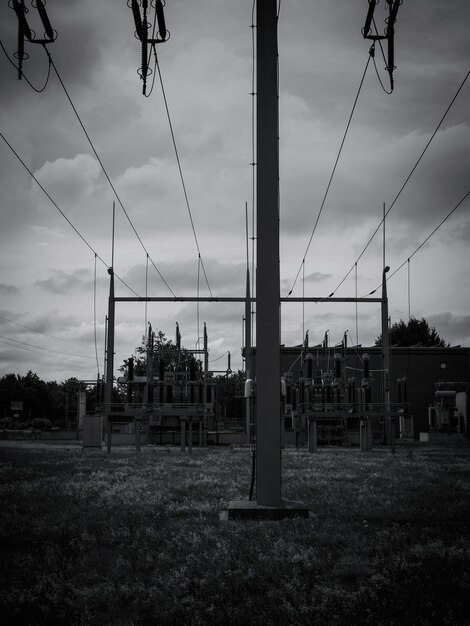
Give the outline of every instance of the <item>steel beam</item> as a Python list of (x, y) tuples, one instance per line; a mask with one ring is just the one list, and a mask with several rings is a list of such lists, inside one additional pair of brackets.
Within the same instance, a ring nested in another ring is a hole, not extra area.
[[(241, 302), (245, 303), (247, 300), (246, 296), (237, 297), (155, 297), (115, 297), (114, 302), (217, 302), (221, 303), (228, 302)], [(382, 303), (382, 298), (378, 298), (332, 297), (283, 297), (279, 298), (279, 303), (290, 303), (306, 302), (319, 303), (349, 303), (353, 302), (364, 303)], [(249, 297), (247, 301), (254, 302), (258, 300), (254, 297)]]

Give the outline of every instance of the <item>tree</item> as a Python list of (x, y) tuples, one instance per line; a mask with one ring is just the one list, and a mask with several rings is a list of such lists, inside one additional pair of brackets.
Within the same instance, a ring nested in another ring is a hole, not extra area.
[[(163, 359), (166, 370), (171, 366), (176, 366), (180, 369), (184, 369), (190, 362), (195, 360), (193, 354), (183, 347), (177, 348), (177, 345), (173, 343), (171, 339), (167, 339), (165, 333), (161, 331), (155, 331), (153, 345), (153, 357), (154, 367), (158, 368), (159, 360)], [(146, 375), (147, 371), (147, 362), (148, 338), (143, 335), (140, 347), (136, 347), (134, 356), (132, 355), (133, 360), (134, 374), (140, 376)], [(128, 371), (128, 359), (125, 359), (119, 369), (125, 376)]]
[[(450, 345), (443, 340), (436, 331), (435, 327), (430, 327), (424, 317), (419, 320), (414, 316), (407, 322), (401, 320), (390, 327), (390, 346), (402, 346), (407, 347), (412, 346), (431, 347), (447, 347)], [(375, 340), (375, 345), (382, 346), (382, 335)]]

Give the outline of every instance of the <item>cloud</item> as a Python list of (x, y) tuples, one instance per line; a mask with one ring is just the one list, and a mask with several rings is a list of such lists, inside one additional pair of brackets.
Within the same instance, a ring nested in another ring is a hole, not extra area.
[(452, 345), (468, 345), (470, 338), (470, 314), (459, 315), (448, 311), (439, 313), (431, 313), (425, 316), (429, 324), (435, 327), (439, 336)]
[(78, 269), (71, 273), (67, 273), (62, 270), (52, 270), (51, 272), (52, 276), (50, 278), (36, 281), (35, 285), (47, 292), (57, 295), (67, 295), (79, 291), (88, 290), (93, 284), (92, 279), (89, 274), (88, 270), (82, 269)]
[(14, 295), (20, 293), (20, 290), (15, 286), (10, 284), (0, 283), (0, 293), (11, 295)]

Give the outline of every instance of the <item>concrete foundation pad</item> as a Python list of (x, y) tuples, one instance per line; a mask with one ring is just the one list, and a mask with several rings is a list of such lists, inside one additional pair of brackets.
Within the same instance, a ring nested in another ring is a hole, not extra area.
[(280, 506), (270, 506), (260, 505), (254, 501), (231, 501), (228, 506), (227, 510), (220, 513), (221, 521), (244, 520), (275, 521), (296, 518), (309, 518), (309, 509), (300, 503), (288, 502), (282, 502)]

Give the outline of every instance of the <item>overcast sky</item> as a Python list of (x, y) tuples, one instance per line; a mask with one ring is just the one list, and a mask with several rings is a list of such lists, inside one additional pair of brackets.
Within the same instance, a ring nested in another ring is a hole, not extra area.
[[(0, 140), (1, 237), (0, 254), (0, 374), (33, 371), (46, 380), (92, 379), (103, 372), (104, 330), (111, 260), (112, 205), (115, 198), (53, 70), (45, 91), (35, 94), (0, 51), (0, 131), (79, 232), (105, 263), (97, 259), (95, 291), (95, 256), (33, 180), (4, 141)], [(465, 0), (403, 0), (396, 25), (394, 93), (384, 94), (371, 61), (333, 181), (293, 296), (328, 296), (352, 267), (382, 218), (383, 204), (389, 209), (470, 68), (470, 4)], [(48, 0), (47, 11), (59, 38), (48, 47), (61, 77), (132, 222), (156, 266), (177, 296), (196, 296), (198, 289), (198, 257), (179, 174), (158, 77), (151, 96), (144, 99), (139, 75), (140, 46), (134, 35), (132, 13), (124, 0)], [(252, 216), (251, 92), (252, 70), (252, 0), (167, 0), (165, 15), (171, 37), (157, 51), (197, 237), (212, 293), (217, 296), (244, 295), (246, 261), (245, 234), (245, 202)], [(370, 44), (361, 36), (368, 5), (367, 0), (282, 0), (279, 22), (280, 84), (281, 294), (286, 296), (298, 271), (326, 189), (367, 60)], [(406, 261), (470, 189), (470, 82), (469, 78), (386, 220), (386, 262), (394, 272), (404, 261), (405, 265), (388, 283), (392, 324), (411, 315), (426, 318), (449, 343), (470, 346), (470, 281), (468, 243), (470, 236), (470, 196), (407, 265)], [(185, 346), (193, 348), (206, 320), (212, 361), (230, 349), (233, 369), (241, 367), (243, 305), (200, 304), (168, 304), (116, 304), (116, 366), (140, 344), (146, 319), (172, 339), (178, 321)], [(297, 345), (308, 328), (312, 345), (320, 341), (328, 329), (332, 345), (349, 329), (352, 342), (370, 345), (380, 333), (380, 308), (371, 304), (349, 305), (291, 303), (282, 306), (282, 343)], [(171, 296), (150, 261), (146, 287), (146, 255), (121, 208), (116, 202), (114, 272), (140, 295)], [(334, 295), (363, 297), (382, 283), (382, 230)], [(41, 46), (26, 44), (25, 74), (37, 88), (44, 84), (49, 63)], [(0, 39), (11, 58), (16, 50), (17, 17), (4, 0), (0, 9)], [(375, 15), (379, 32), (384, 29), (385, 1), (380, 0)], [(390, 87), (379, 48), (375, 60), (384, 85)], [(28, 0), (30, 25), (42, 36), (36, 11)], [(116, 295), (134, 295), (117, 280)], [(199, 295), (209, 295), (200, 271)], [(226, 367), (225, 356), (211, 365), (217, 369)], [(95, 319), (97, 336), (98, 367), (95, 354)]]

